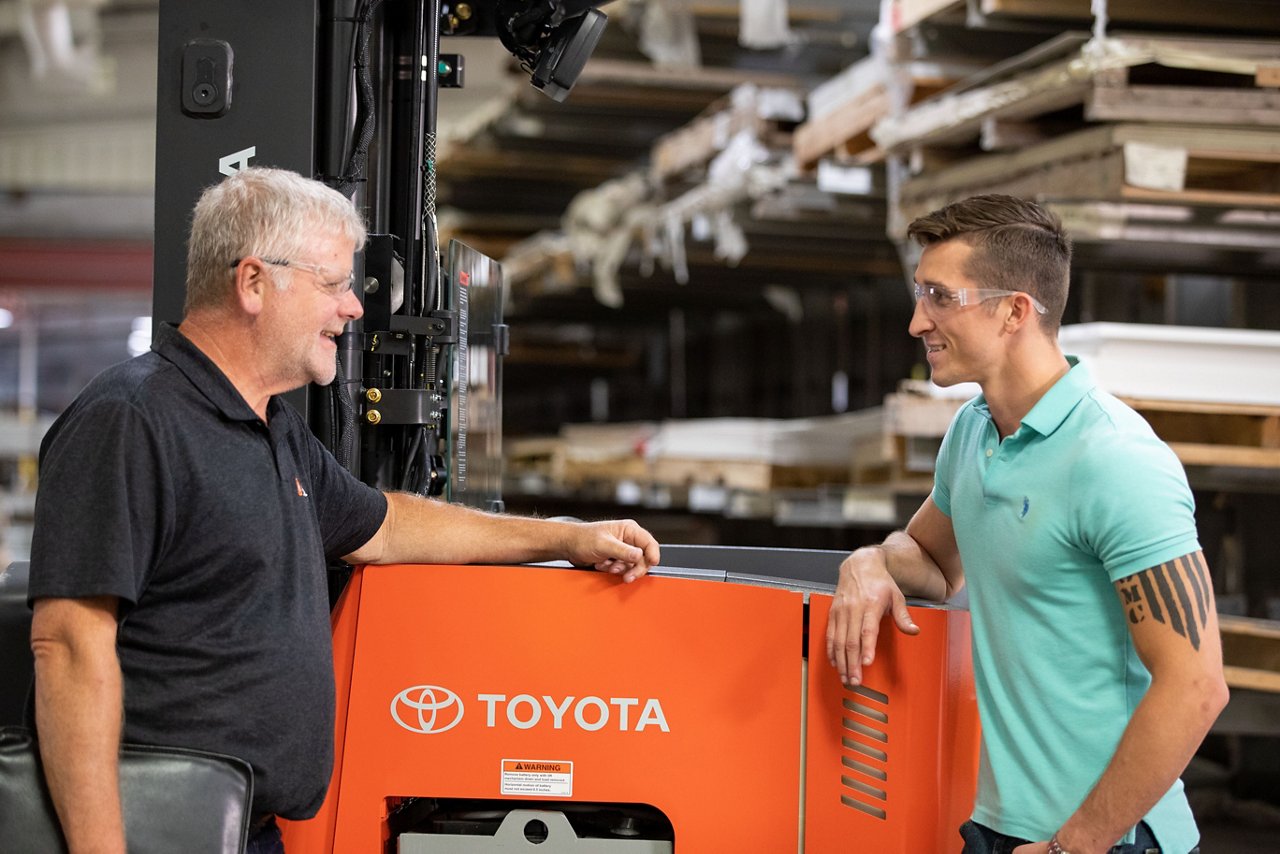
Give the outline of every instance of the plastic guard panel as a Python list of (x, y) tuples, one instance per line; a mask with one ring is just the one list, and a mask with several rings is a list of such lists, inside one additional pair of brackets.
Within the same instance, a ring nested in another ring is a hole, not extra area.
[(969, 616), (966, 611), (915, 607), (909, 609), (921, 632), (914, 637), (901, 634), (888, 616), (882, 624), (874, 663), (863, 671), (863, 685), (847, 690), (825, 657), (825, 633), (832, 597), (815, 594), (810, 597), (808, 696), (806, 758), (805, 853), (812, 854), (863, 852), (960, 852), (963, 846), (958, 830), (972, 809), (977, 777), (979, 729), (969, 647)]
[(551, 810), (564, 801), (652, 805), (671, 821), (676, 850), (686, 852), (795, 852), (800, 838), (800, 740), (803, 691), (803, 597), (798, 592), (711, 581), (654, 577), (629, 585), (597, 572), (522, 567), (386, 566), (359, 570), (335, 616), (335, 660), (339, 673), (337, 764), (328, 799), (315, 819), (285, 827), (290, 854), (381, 852), (389, 840), (388, 804), (408, 797), (537, 800)]

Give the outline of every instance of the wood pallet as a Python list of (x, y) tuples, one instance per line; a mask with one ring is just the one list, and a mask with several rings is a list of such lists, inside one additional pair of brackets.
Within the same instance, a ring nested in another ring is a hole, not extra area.
[[(1093, 21), (1091, 0), (948, 0), (892, 0), (883, 7), (882, 23), (887, 24), (891, 32), (898, 33), (926, 22), (965, 19), (971, 24), (980, 26), (1038, 22), (1058, 24), (1068, 22), (1083, 24)], [(1109, 0), (1107, 7), (1108, 19), (1115, 25), (1145, 25), (1192, 28), (1209, 31), (1224, 30), (1280, 32), (1280, 20), (1268, 20), (1255, 0), (1216, 0), (1212, 4), (1199, 0)]]
[[(1264, 14), (1255, 0), (1216, 0), (1212, 4), (1199, 0), (1109, 0), (1107, 7), (1108, 18), (1113, 25), (1141, 24), (1165, 27), (1185, 27), (1205, 30), (1280, 31), (1280, 19)], [(1002, 19), (1089, 22), (1093, 19), (1091, 0), (970, 0), (971, 17)]]
[(871, 135), (884, 150), (901, 153), (928, 146), (966, 146), (995, 134), (1003, 122), (1022, 129), (1030, 122), (1077, 107), (1084, 120), (1176, 122), (1186, 124), (1280, 127), (1280, 94), (1267, 84), (1271, 69), (1280, 63), (1280, 41), (1173, 38), (1110, 38), (1101, 54), (1075, 37), (1066, 36), (1011, 60), (979, 78), (980, 84), (958, 87), (921, 102), (900, 115), (887, 117), (872, 129)]
[(1135, 399), (1124, 400), (1147, 420), (1160, 438), (1168, 443), (1185, 465), (1229, 466), (1272, 469), (1280, 467), (1280, 407), (1236, 404), (1221, 404)]
[(589, 460), (561, 457), (556, 460), (555, 475), (562, 484), (572, 487), (579, 487), (589, 484), (607, 484), (616, 485), (622, 481), (646, 482), (650, 480), (650, 468), (643, 457), (635, 457)]
[(745, 131), (750, 133), (770, 149), (786, 149), (791, 147), (792, 140), (791, 131), (796, 122), (770, 117), (761, 97), (739, 97), (737, 104), (731, 95), (718, 100), (693, 121), (660, 138), (650, 152), (650, 174), (659, 181), (667, 181), (690, 171), (704, 169), (735, 135)]
[(1223, 615), (1219, 615), (1223, 649), (1224, 675), (1229, 687), (1280, 693), (1280, 622)]
[(812, 169), (822, 157), (833, 154), (840, 160), (860, 164), (878, 162), (884, 155), (871, 139), (870, 129), (891, 112), (890, 95), (883, 85), (876, 85), (853, 96), (841, 107), (828, 113), (820, 118), (808, 121), (798, 127), (793, 139), (793, 155), (797, 164), (803, 169)]
[(1261, 207), (1280, 207), (1280, 130), (1124, 124), (1099, 126), (1016, 152), (978, 157), (902, 183), (899, 199), (903, 222), (975, 193), (1005, 193), (1017, 196), (1068, 201), (1133, 201)]
[(781, 489), (801, 489), (848, 482), (849, 467), (823, 466), (795, 466), (779, 465), (765, 461), (688, 459), (664, 457), (653, 460), (651, 474), (653, 482), (673, 486), (706, 485), (758, 492), (764, 492)]
[(910, 29), (928, 20), (936, 19), (944, 15), (955, 16), (964, 12), (965, 0), (888, 0), (882, 7), (881, 25), (887, 25), (890, 32), (897, 34)]
[[(810, 117), (796, 129), (793, 139), (793, 156), (802, 169), (811, 169), (820, 158), (830, 155), (842, 163), (864, 164), (879, 162), (885, 155), (875, 144), (870, 135), (871, 127), (898, 109), (897, 102), (904, 100), (912, 104), (928, 99), (978, 68), (974, 63), (911, 62), (890, 64), (882, 57), (872, 56), (855, 64), (814, 90), (809, 99)], [(896, 97), (891, 93), (891, 87), (898, 90)]]

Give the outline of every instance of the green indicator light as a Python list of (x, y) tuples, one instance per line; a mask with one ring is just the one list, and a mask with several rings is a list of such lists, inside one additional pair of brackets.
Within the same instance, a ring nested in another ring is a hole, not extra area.
[(451, 71), (451, 67), (447, 63), (443, 61), (439, 61), (437, 66), (438, 70), (437, 73), (440, 75), (448, 75)]

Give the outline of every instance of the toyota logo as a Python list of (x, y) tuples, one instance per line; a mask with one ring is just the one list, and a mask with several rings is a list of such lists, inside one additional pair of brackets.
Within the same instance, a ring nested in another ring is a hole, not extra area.
[(412, 732), (424, 734), (442, 733), (455, 727), (462, 719), (464, 712), (463, 703), (457, 694), (443, 687), (428, 685), (419, 685), (402, 690), (392, 701), (390, 709), (393, 719), (402, 727)]

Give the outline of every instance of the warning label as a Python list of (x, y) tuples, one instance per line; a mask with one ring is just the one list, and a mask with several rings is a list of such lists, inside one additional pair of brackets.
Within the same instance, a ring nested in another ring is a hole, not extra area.
[(526, 760), (503, 759), (501, 765), (501, 795), (534, 795), (564, 797), (572, 796), (573, 780), (573, 765), (572, 761)]

